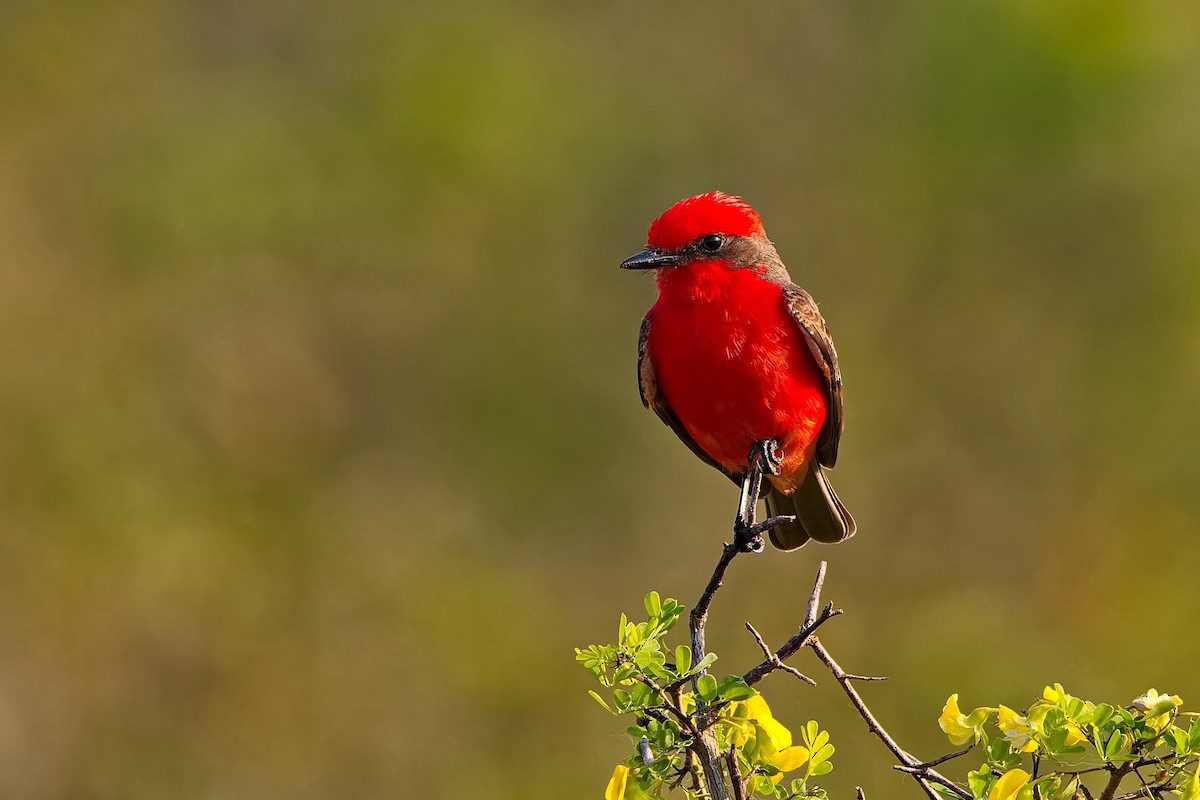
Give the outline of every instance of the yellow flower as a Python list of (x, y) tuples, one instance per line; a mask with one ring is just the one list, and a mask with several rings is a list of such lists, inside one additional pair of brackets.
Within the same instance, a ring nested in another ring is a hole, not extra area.
[(957, 746), (962, 746), (978, 740), (983, 723), (995, 709), (984, 707), (974, 709), (970, 715), (963, 715), (958, 705), (958, 693), (951, 695), (946, 702), (938, 721), (941, 728), (947, 735), (952, 745)]
[(613, 774), (605, 791), (605, 800), (651, 800), (651, 796), (640, 787), (632, 778), (637, 772), (622, 764), (618, 764), (615, 768)]
[(1021, 752), (1033, 752), (1039, 747), (1031, 735), (1037, 731), (1027, 718), (1018, 714), (1013, 710), (1001, 704), (998, 714), (997, 724), (1013, 748)]
[(1178, 695), (1162, 695), (1152, 688), (1143, 695), (1135, 699), (1132, 704), (1136, 708), (1145, 714), (1147, 723), (1159, 733), (1169, 724), (1171, 713), (1183, 703)]
[(1029, 781), (1030, 773), (1018, 768), (1005, 773), (993, 786), (986, 800), (1014, 800)]
[(1073, 698), (1066, 692), (1061, 684), (1056, 683), (1052, 686), (1048, 685), (1044, 687), (1043, 694), (1043, 698), (1047, 701), (1056, 705), (1063, 704)]
[(1159, 694), (1155, 689), (1151, 688), (1143, 695), (1135, 699), (1131, 704), (1137, 709), (1150, 714), (1156, 714), (1166, 713), (1182, 705), (1182, 701), (1179, 696)]
[[(1053, 706), (1067, 712), (1067, 719), (1063, 727), (1068, 732), (1064, 744), (1069, 747), (1087, 741), (1087, 737), (1069, 714), (1070, 706), (1075, 699), (1065, 691), (1060, 683), (1044, 686), (1042, 696), (1044, 701), (1035, 702), (1028, 712), (1028, 718), (1031, 725), (1039, 731), (1046, 714)], [(1085, 703), (1084, 708), (1091, 710), (1095, 708), (1089, 703)]]
[(792, 732), (774, 718), (768, 705), (761, 695), (757, 695), (743, 702), (747, 717), (754, 725), (755, 735), (754, 750), (763, 762), (779, 769), (781, 774), (773, 777), (773, 782), (778, 783), (782, 778), (782, 774), (798, 768), (808, 761), (810, 754), (809, 749), (801, 745), (792, 746)]
[(630, 773), (630, 769), (623, 764), (618, 764), (615, 768), (604, 794), (605, 800), (623, 800)]

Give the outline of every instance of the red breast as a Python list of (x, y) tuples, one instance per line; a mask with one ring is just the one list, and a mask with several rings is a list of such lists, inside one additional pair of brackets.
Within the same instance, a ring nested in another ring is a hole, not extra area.
[(780, 285), (766, 278), (765, 269), (735, 268), (718, 260), (699, 260), (657, 272), (659, 298), (653, 308), (647, 348), (662, 393), (694, 441), (726, 469), (735, 473), (746, 471), (748, 453), (755, 443), (768, 438), (781, 441), (785, 455), (780, 476), (771, 482), (788, 492), (801, 480), (827, 412), (825, 381), (794, 318), (790, 314)]

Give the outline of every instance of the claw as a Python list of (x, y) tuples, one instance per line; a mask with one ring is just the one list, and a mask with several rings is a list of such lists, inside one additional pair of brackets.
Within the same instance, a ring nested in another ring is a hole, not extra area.
[(761, 534), (752, 536), (746, 536), (741, 532), (735, 532), (734, 543), (740, 553), (761, 553), (766, 548)]
[(754, 444), (748, 455), (748, 463), (753, 468), (758, 468), (763, 473), (778, 477), (785, 453), (776, 439), (765, 439)]
[(762, 534), (777, 525), (796, 521), (794, 516), (779, 516), (755, 523), (755, 505), (762, 492), (764, 474), (779, 476), (784, 454), (777, 440), (767, 439), (755, 443), (748, 455), (749, 470), (743, 477), (738, 509), (734, 524), (734, 543), (739, 552), (761, 552), (764, 548)]
[(766, 519), (761, 522), (749, 525), (745, 524), (741, 519), (735, 520), (734, 531), (734, 542), (740, 552), (748, 552), (759, 553), (765, 548), (761, 535), (777, 525), (791, 523), (796, 521), (796, 515), (781, 515)]

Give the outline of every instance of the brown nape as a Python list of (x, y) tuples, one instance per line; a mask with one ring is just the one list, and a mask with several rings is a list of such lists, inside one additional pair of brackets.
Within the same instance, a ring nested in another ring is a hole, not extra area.
[(774, 246), (764, 235), (730, 237), (717, 256), (733, 266), (740, 268), (754, 267), (762, 265), (766, 266), (768, 279), (780, 284), (791, 283), (791, 279)]

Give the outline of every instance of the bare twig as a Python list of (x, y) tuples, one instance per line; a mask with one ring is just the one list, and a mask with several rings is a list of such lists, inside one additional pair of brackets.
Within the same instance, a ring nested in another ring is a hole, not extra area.
[(821, 561), (818, 566), (813, 588), (807, 606), (806, 613), (804, 622), (805, 626), (812, 625), (815, 621), (817, 617), (817, 607), (820, 603), (821, 593), (822, 593), (827, 569), (827, 562)]
[(700, 661), (706, 652), (705, 635), (705, 627), (708, 611), (715, 593), (722, 586), (722, 580), (729, 565), (738, 552), (735, 545), (726, 543), (716, 566), (701, 596), (689, 614), (694, 663)]
[[(939, 800), (941, 796), (933, 787), (935, 783), (948, 789), (963, 800), (971, 800), (971, 794), (962, 787), (946, 778), (904, 750), (888, 733), (873, 715), (853, 685), (854, 680), (880, 680), (875, 678), (848, 673), (840, 667), (816, 636), (810, 636), (805, 643), (830, 671), (867, 725), (869, 731), (878, 737), (901, 763), (895, 768), (912, 776), (932, 800)], [(815, 623), (821, 616), (832, 612), (832, 603), (818, 614), (818, 609), (826, 571), (826, 562), (821, 562), (807, 607), (806, 626)]]
[(763, 662), (750, 670), (742, 678), (748, 684), (752, 684), (760, 680), (775, 669), (786, 671), (809, 685), (815, 686), (816, 682), (795, 668), (783, 663), (781, 656), (771, 651), (757, 630), (748, 621), (744, 624), (752, 634), (766, 657)]
[(853, 678), (840, 667), (818, 639), (813, 638), (808, 645), (830, 671), (867, 725), (869, 731), (878, 737), (895, 757), (901, 762), (896, 768), (911, 775), (925, 791), (928, 797), (938, 800), (940, 795), (931, 784), (936, 783), (949, 789), (965, 800), (970, 800), (971, 794), (960, 786), (941, 775), (904, 750), (888, 733), (873, 715), (852, 684)]
[[(931, 800), (942, 800), (936, 785), (963, 800), (970, 800), (971, 793), (939, 773), (932, 767), (969, 752), (970, 748), (927, 762), (922, 762), (904, 750), (878, 722), (852, 684), (856, 681), (880, 681), (886, 678), (848, 673), (838, 664), (816, 636), (817, 629), (828, 620), (842, 613), (829, 602), (822, 607), (821, 598), (827, 567), (826, 562), (820, 562), (807, 605), (804, 622), (799, 631), (773, 652), (751, 623), (745, 624), (764, 654), (764, 660), (742, 675), (747, 684), (754, 684), (775, 670), (784, 671), (810, 684), (815, 682), (783, 661), (808, 646), (831, 673), (867, 725), (869, 731), (879, 738), (900, 763), (894, 768), (912, 776)], [(720, 752), (711, 726), (721, 704), (706, 704), (696, 690), (697, 707), (689, 732), (696, 733), (689, 754), (690, 763), (699, 762), (707, 795), (712, 800), (746, 800), (747, 779), (741, 775), (735, 750)], [(689, 616), (693, 657), (698, 664), (706, 655), (705, 628), (709, 608), (731, 562), (739, 552), (734, 545), (726, 543), (710, 578)], [(667, 707), (674, 714), (679, 712), (679, 684), (673, 684), (660, 690), (668, 700)], [(702, 671), (691, 677), (694, 690)], [(1113, 793), (1106, 793), (1101, 800), (1114, 800)], [(864, 796), (860, 787), (855, 796), (862, 800)], [(701, 775), (694, 775), (698, 784)]]
[(974, 749), (975, 745), (972, 744), (959, 750), (932, 760), (921, 763), (915, 766), (919, 768), (927, 768), (939, 765), (951, 760), (965, 755)]
[(744, 674), (742, 679), (748, 684), (753, 685), (777, 668), (787, 671), (811, 685), (816, 685), (814, 681), (782, 662), (804, 647), (818, 627), (833, 617), (843, 613), (841, 609), (835, 609), (832, 603), (827, 604), (818, 614), (817, 607), (820, 601), (820, 594), (825, 578), (826, 562), (820, 562), (813, 589), (809, 601), (805, 620), (798, 633), (789, 638), (779, 649), (771, 653), (762, 638), (749, 622), (745, 624), (755, 637), (767, 658)]
[[(699, 733), (692, 748), (700, 762), (711, 800), (730, 800), (729, 789), (722, 773), (716, 738), (712, 729), (703, 723), (705, 704), (697, 689), (695, 693)], [(738, 552), (735, 545), (726, 543), (710, 578), (698, 601), (689, 614), (691, 645), (694, 663), (699, 663), (706, 655), (705, 628), (708, 611), (715, 593), (722, 586), (722, 580), (729, 565)], [(693, 686), (695, 689), (702, 671), (693, 676)]]

